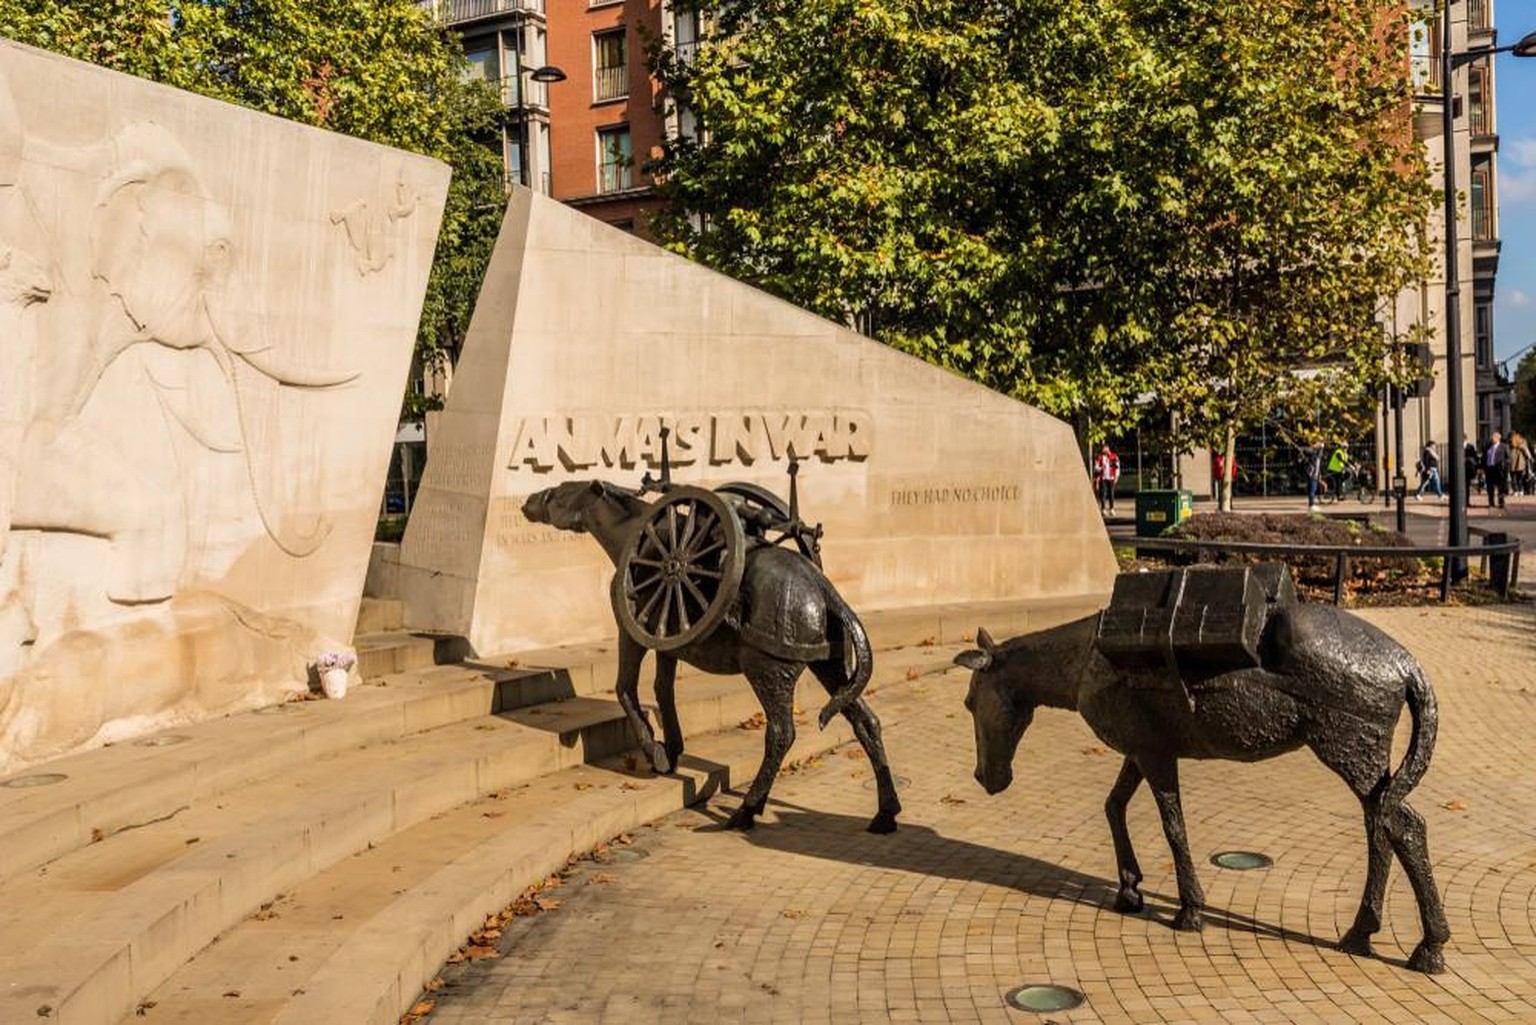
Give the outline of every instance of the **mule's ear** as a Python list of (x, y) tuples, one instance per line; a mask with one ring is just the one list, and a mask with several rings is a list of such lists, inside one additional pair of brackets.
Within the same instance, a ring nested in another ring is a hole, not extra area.
[(990, 652), (997, 647), (996, 643), (984, 627), (979, 627), (976, 636), (977, 642), (983, 651)]
[(589, 484), (588, 489), (592, 494), (600, 496), (605, 493), (605, 487), (603, 482), (599, 480), (592, 480)]
[(977, 671), (985, 670), (992, 664), (992, 656), (988, 651), (968, 650), (955, 655), (953, 660), (954, 664)]

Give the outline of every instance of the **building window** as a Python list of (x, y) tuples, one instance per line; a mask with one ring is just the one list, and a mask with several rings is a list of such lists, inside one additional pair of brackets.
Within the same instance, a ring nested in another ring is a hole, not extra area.
[(614, 128), (599, 130), (597, 134), (599, 170), (599, 193), (611, 193), (632, 188), (632, 165), (630, 131), (628, 125)]
[(1412, 80), (1415, 94), (1439, 93), (1439, 72), (1438, 27), (1428, 20), (1414, 20), (1410, 26), (1410, 46)]
[(1480, 369), (1491, 369), (1493, 364), (1493, 311), (1491, 303), (1484, 301), (1474, 304), (1474, 333), (1476, 366)]
[(492, 46), (466, 52), (468, 67), (466, 77), (471, 80), (497, 81), (501, 76), (498, 51)]
[(1489, 169), (1486, 162), (1473, 168), (1471, 177), (1470, 198), (1472, 236), (1474, 240), (1489, 240), (1493, 238), (1493, 217), (1491, 205), (1491, 191), (1489, 185)]
[(628, 94), (628, 80), (626, 54), (626, 30), (620, 29), (616, 31), (593, 34), (595, 100), (600, 102), (625, 98)]
[(697, 54), (700, 36), (699, 15), (697, 11), (680, 11), (675, 14), (674, 27), (675, 53), (683, 63), (691, 63)]
[(1473, 137), (1491, 135), (1491, 126), (1489, 122), (1489, 105), (1487, 101), (1488, 67), (1479, 65), (1469, 68), (1468, 94), (1469, 129)]

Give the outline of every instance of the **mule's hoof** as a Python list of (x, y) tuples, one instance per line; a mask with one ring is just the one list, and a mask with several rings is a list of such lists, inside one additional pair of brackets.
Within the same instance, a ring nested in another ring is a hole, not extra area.
[(1144, 909), (1144, 900), (1140, 892), (1133, 889), (1121, 889), (1118, 893), (1114, 905), (1114, 911), (1126, 914), (1138, 914)]
[(1340, 940), (1338, 946), (1341, 951), (1357, 956), (1370, 957), (1374, 956), (1371, 941), (1371, 934), (1351, 928)]
[(1184, 932), (1198, 932), (1203, 930), (1203, 918), (1200, 909), (1181, 908), (1174, 918), (1172, 925), (1173, 930)]
[(882, 813), (876, 815), (867, 827), (868, 832), (881, 835), (895, 833), (898, 827), (895, 814)]
[(737, 809), (726, 821), (726, 828), (745, 832), (751, 830), (755, 823), (755, 815), (746, 808), (742, 807)]
[(673, 761), (661, 743), (649, 743), (645, 749), (647, 758), (654, 772), (658, 774), (666, 774), (671, 772), (673, 767)]
[(1446, 969), (1442, 948), (1440, 944), (1431, 944), (1426, 942), (1419, 945), (1408, 960), (1408, 967), (1412, 970), (1428, 974), (1442, 974)]

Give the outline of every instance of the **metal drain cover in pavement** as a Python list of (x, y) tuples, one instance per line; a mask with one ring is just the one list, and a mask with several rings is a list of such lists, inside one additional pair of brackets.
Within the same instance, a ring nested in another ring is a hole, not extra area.
[(0, 785), (9, 788), (31, 788), (52, 785), (66, 780), (68, 775), (60, 773), (44, 773), (20, 777), (8, 781)]
[(1253, 870), (1269, 868), (1273, 865), (1273, 859), (1261, 853), (1248, 851), (1226, 851), (1217, 853), (1211, 857), (1211, 862), (1219, 867), (1235, 870)]
[(1085, 999), (1083, 993), (1071, 988), (1053, 984), (1033, 984), (1019, 987), (1009, 991), (1005, 998), (1008, 1004), (1016, 1009), (1038, 1013), (1056, 1012), (1070, 1010), (1081, 1006)]

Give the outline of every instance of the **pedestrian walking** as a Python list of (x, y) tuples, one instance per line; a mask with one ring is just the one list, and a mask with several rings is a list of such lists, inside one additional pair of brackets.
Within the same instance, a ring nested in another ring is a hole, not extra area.
[(1439, 501), (1443, 501), (1445, 497), (1440, 474), (1440, 460), (1434, 439), (1429, 439), (1425, 444), (1420, 456), (1418, 469), (1420, 476), (1420, 482), (1415, 497), (1416, 501), (1421, 500), (1426, 489), (1432, 490)]
[(1481, 470), (1481, 463), (1479, 453), (1475, 444), (1469, 439), (1464, 436), (1463, 456), (1465, 475), (1465, 504), (1469, 510), (1472, 506), (1472, 495), (1474, 482)]
[(1307, 481), (1307, 487), (1308, 509), (1315, 509), (1319, 503), (1319, 494), (1321, 485), (1323, 452), (1321, 444), (1314, 444), (1303, 452), (1303, 466)]
[(1511, 461), (1508, 446), (1504, 443), (1500, 432), (1494, 431), (1491, 436), (1482, 458), (1488, 504), (1488, 508), (1504, 508), (1507, 491), (1507, 478)]
[(1120, 466), (1118, 457), (1109, 444), (1105, 443), (1095, 458), (1093, 466), (1093, 474), (1101, 513), (1110, 514), (1115, 513), (1115, 487), (1120, 475)]
[(1536, 460), (1526, 439), (1518, 432), (1512, 432), (1508, 440), (1510, 459), (1510, 483), (1516, 494), (1524, 495), (1532, 493), (1531, 480), (1533, 469), (1536, 469)]

